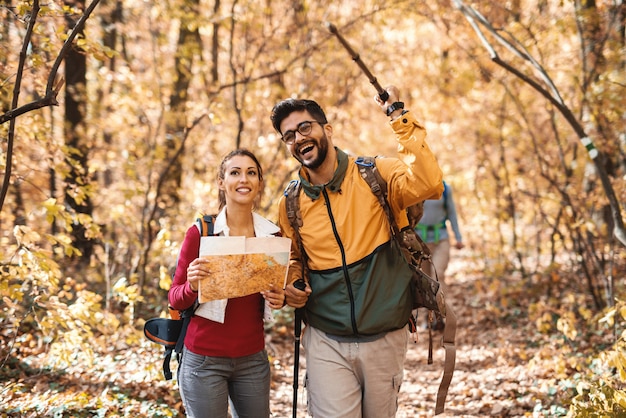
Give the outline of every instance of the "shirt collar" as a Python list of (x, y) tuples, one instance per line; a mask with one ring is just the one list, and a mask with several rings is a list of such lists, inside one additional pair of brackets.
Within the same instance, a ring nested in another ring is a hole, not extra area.
[[(280, 231), (279, 227), (270, 221), (255, 212), (252, 212), (253, 217), (254, 227), (256, 237), (265, 237), (274, 235)], [(214, 234), (229, 236), (229, 229), (226, 220), (226, 205), (219, 213), (216, 218), (214, 228)]]

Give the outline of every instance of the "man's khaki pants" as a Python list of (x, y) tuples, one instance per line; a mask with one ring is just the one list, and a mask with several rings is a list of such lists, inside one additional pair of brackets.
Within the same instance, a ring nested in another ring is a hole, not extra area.
[(381, 338), (371, 342), (339, 342), (330, 338), (322, 331), (309, 326), (304, 329), (302, 341), (306, 357), (306, 372), (305, 385), (308, 395), (308, 411), (315, 418), (392, 418), (396, 415), (398, 395), (403, 378), (403, 367), (407, 352), (408, 332), (407, 327), (389, 332)]

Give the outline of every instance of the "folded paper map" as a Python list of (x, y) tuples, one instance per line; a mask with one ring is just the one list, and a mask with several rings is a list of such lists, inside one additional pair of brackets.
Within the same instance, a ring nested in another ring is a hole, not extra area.
[(201, 242), (199, 255), (209, 261), (210, 277), (201, 281), (199, 288), (199, 302), (202, 303), (214, 300), (225, 299), (244, 296), (270, 289), (271, 283), (277, 288), (283, 288), (286, 280), (291, 244), (291, 239), (279, 237), (262, 237), (250, 238), (242, 237), (210, 236), (201, 238)]

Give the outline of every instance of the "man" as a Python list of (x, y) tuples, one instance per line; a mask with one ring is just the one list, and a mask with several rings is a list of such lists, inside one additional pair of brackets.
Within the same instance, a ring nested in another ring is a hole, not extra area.
[[(272, 111), (272, 123), (291, 153), (302, 165), (299, 174), (302, 190), (298, 199), (303, 223), (299, 229), (305, 254), (301, 254), (297, 245), (293, 246), (287, 287), (285, 291), (287, 303), (294, 308), (304, 307), (306, 326), (302, 341), (306, 353), (308, 401), (309, 411), (314, 418), (360, 417), (367, 418), (395, 417), (408, 339), (408, 321), (411, 314), (412, 300), (410, 287), (411, 271), (390, 236), (388, 220), (370, 187), (361, 177), (354, 159), (333, 146), (334, 131), (320, 106), (315, 101), (288, 99), (277, 104)], [(386, 102), (376, 98), (378, 105), (390, 117), (390, 124), (397, 137), (399, 158), (379, 158), (375, 164), (388, 185), (388, 198), (399, 227), (408, 227), (406, 207), (427, 199), (439, 199), (443, 190), (442, 173), (435, 157), (425, 141), (426, 131), (399, 100), (398, 88), (391, 86), (387, 90), (389, 97)], [(285, 198), (280, 201), (279, 222), (283, 235), (295, 241), (295, 233), (288, 220)], [(306, 289), (302, 291), (295, 288), (292, 283), (301, 278), (303, 257), (307, 265)]]

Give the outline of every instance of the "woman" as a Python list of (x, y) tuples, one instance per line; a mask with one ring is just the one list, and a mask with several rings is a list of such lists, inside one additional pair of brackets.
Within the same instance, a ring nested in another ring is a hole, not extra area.
[[(183, 404), (188, 417), (228, 417), (229, 398), (233, 417), (269, 417), (270, 368), (264, 342), (263, 318), (271, 318), (271, 309), (280, 309), (284, 304), (284, 292), (282, 288), (273, 288), (256, 294), (219, 301), (213, 301), (202, 304), (191, 319), (185, 338), (185, 345), (177, 378)], [(252, 211), (259, 200), (263, 186), (262, 169), (256, 157), (248, 150), (238, 149), (228, 154), (221, 162), (218, 173), (219, 203), (220, 210), (214, 222), (214, 234), (228, 236), (265, 237), (279, 234), (279, 227)], [(169, 303), (174, 309), (183, 310), (194, 304), (198, 296), (199, 281), (211, 277), (204, 260), (199, 258), (200, 234), (195, 225), (188, 229), (180, 252), (172, 286), (169, 292)]]

